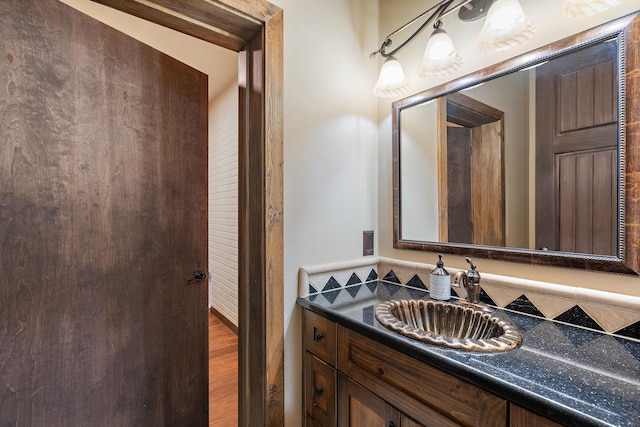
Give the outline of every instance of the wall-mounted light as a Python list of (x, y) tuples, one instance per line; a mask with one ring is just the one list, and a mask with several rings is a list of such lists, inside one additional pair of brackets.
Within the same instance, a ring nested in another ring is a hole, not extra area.
[(534, 34), (535, 28), (531, 22), (524, 13), (521, 6), (517, 0), (496, 0), (491, 6), (486, 17), (484, 25), (478, 37), (477, 45), (479, 50), (484, 53), (497, 52), (506, 50), (521, 44), (526, 41)]
[(461, 56), (456, 50), (451, 38), (442, 27), (440, 19), (434, 26), (434, 30), (427, 43), (423, 57), (417, 69), (417, 75), (420, 77), (438, 77), (445, 76), (454, 72), (460, 68), (463, 62)]
[[(462, 65), (462, 58), (455, 48), (451, 38), (442, 27), (442, 18), (457, 10), (459, 19), (469, 21), (480, 19), (486, 15), (487, 19), (479, 37), (478, 46), (484, 52), (505, 50), (527, 40), (533, 33), (534, 27), (524, 14), (518, 0), (441, 0), (437, 4), (394, 31), (387, 36), (379, 49), (371, 54), (372, 58), (379, 54), (387, 59), (384, 64), (374, 90), (375, 96), (390, 97), (405, 93), (408, 89), (408, 81), (402, 71), (402, 67), (394, 55), (410, 42), (427, 27), (433, 23), (435, 29), (428, 40), (423, 57), (419, 64), (417, 71), (418, 76), (425, 78), (446, 76), (458, 70)], [(397, 47), (389, 52), (385, 50), (392, 45), (392, 37), (421, 20), (422, 24), (404, 41)]]
[(573, 18), (590, 15), (603, 11), (611, 7), (624, 3), (627, 0), (566, 0), (563, 5), (562, 11), (565, 16)]
[(393, 97), (407, 93), (409, 89), (409, 82), (405, 75), (401, 63), (393, 56), (388, 56), (383, 65), (373, 91), (375, 96), (382, 97)]

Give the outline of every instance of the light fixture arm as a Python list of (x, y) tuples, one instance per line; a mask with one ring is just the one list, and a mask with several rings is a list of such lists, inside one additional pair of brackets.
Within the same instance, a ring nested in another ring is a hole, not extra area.
[[(370, 57), (373, 58), (376, 54), (380, 54), (381, 56), (386, 58), (394, 55), (421, 33), (429, 24), (438, 22), (447, 15), (472, 2), (472, 0), (442, 0), (436, 5), (427, 10), (392, 32), (386, 36), (384, 41), (379, 49), (371, 53)], [(386, 52), (386, 48), (391, 46), (393, 36), (409, 27), (421, 19), (428, 14), (430, 14), (424, 23), (396, 48), (390, 52)]]

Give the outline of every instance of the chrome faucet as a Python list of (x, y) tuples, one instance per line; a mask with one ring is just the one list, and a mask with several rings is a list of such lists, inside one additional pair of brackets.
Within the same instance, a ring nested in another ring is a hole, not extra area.
[(493, 309), (487, 305), (480, 302), (481, 287), (480, 282), (481, 277), (479, 273), (476, 269), (476, 265), (472, 263), (471, 259), (467, 257), (466, 260), (469, 264), (470, 268), (467, 272), (459, 271), (454, 277), (453, 286), (458, 288), (462, 285), (466, 289), (467, 293), (466, 301), (461, 301), (461, 303), (466, 303), (484, 311), (493, 311)]

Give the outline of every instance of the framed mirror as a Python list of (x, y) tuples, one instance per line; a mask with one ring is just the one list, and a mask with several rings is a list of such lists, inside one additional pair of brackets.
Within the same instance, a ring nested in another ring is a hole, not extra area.
[(393, 171), (394, 247), (479, 257), (541, 265), (557, 266), (638, 275), (640, 270), (640, 18), (634, 13), (437, 87), (416, 94), (393, 103)]

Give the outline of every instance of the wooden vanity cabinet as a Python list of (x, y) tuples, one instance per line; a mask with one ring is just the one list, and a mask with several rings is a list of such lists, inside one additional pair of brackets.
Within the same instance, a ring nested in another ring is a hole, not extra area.
[(513, 403), (510, 403), (510, 414), (509, 421), (510, 419), (509, 427), (562, 427), (562, 425), (532, 412)]
[(304, 381), (305, 427), (452, 427), (456, 426), (497, 427), (558, 427), (558, 424), (496, 396), (480, 388), (439, 370), (308, 310), (303, 310)]
[(336, 409), (337, 375), (336, 365), (337, 351), (337, 324), (324, 317), (307, 310), (303, 310), (303, 332), (304, 362), (303, 398), (305, 410), (305, 427), (337, 427)]

